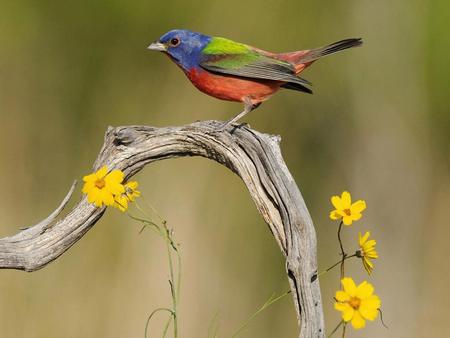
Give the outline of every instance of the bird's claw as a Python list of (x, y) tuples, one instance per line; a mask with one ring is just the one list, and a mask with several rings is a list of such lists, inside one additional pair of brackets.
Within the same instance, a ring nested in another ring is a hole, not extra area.
[(225, 121), (225, 122), (219, 124), (216, 130), (220, 132), (222, 132), (230, 125), (229, 121)]
[(238, 128), (246, 127), (244, 128), (250, 128), (250, 124), (246, 122), (244, 122), (240, 124), (239, 123)]

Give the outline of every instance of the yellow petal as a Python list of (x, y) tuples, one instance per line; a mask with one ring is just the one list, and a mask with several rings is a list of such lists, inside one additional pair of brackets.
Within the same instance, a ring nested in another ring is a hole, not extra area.
[(334, 303), (334, 308), (339, 311), (345, 311), (348, 305), (347, 303), (343, 303), (338, 302)]
[(373, 295), (361, 301), (363, 303), (371, 308), (378, 309), (381, 307), (381, 302), (380, 298), (376, 295)]
[(141, 196), (141, 193), (138, 191), (133, 191), (132, 193), (127, 195), (130, 201), (133, 202), (134, 202), (137, 197)]
[(102, 167), (94, 174), (100, 179), (103, 178), (107, 175), (108, 169), (106, 165)]
[(362, 300), (363, 299), (365, 299), (369, 297), (373, 294), (374, 290), (373, 286), (369, 283), (367, 281), (363, 281), (357, 288), (356, 293), (356, 297), (357, 297)]
[(128, 199), (122, 195), (120, 196), (116, 196), (115, 199), (114, 207), (115, 207), (121, 211), (124, 212), (128, 209)]
[(331, 211), (330, 214), (330, 219), (335, 220), (339, 219), (343, 216), (339, 215), (339, 213), (335, 210), (333, 211)]
[(357, 288), (353, 279), (349, 277), (346, 277), (341, 280), (342, 287), (343, 285), (344, 290), (350, 297), (354, 297), (356, 294)]
[(90, 203), (94, 203), (98, 206), (99, 206), (97, 201), (101, 201), (99, 197), (99, 190), (95, 188), (90, 190), (87, 195), (88, 201)]
[(115, 195), (119, 195), (124, 193), (125, 191), (125, 189), (123, 185), (119, 183), (113, 182), (115, 183), (110, 183), (107, 187), (111, 194)]
[(349, 192), (348, 191), (344, 191), (341, 196), (342, 209), (351, 209), (351, 196)]
[(370, 259), (369, 259), (366, 257), (364, 257), (364, 260), (368, 266), (369, 266), (372, 270), (374, 266)]
[(343, 320), (347, 322), (351, 320), (354, 314), (355, 310), (347, 303), (335, 303), (334, 305), (335, 309), (342, 312), (342, 316)]
[(336, 291), (335, 297), (337, 301), (342, 302), (348, 301), (350, 298), (350, 297), (346, 292), (339, 290), (340, 291)]
[(101, 189), (99, 192), (101, 199), (105, 205), (109, 206), (114, 204), (114, 199), (112, 194), (106, 189)]
[(351, 213), (351, 216), (348, 217), (351, 217), (352, 220), (355, 221), (359, 220), (362, 216), (362, 214), (358, 213)]
[(358, 309), (361, 315), (364, 319), (370, 320), (372, 321), (376, 319), (378, 314), (378, 308), (375, 308), (371, 306), (367, 302), (363, 301), (362, 300), (359, 308), (360, 309)]
[(105, 177), (105, 181), (107, 184), (110, 183), (122, 183), (122, 182), (124, 178), (124, 174), (122, 171), (118, 170), (113, 170)]
[(357, 201), (351, 205), (350, 209), (352, 213), (360, 213), (364, 210), (366, 209), (366, 202), (363, 200), (359, 200)]
[(88, 194), (92, 189), (96, 188), (94, 182), (96, 181), (87, 181), (84, 185), (82, 191), (83, 193)]
[(343, 217), (348, 216), (343, 210), (335, 210), (335, 212), (338, 216), (339, 214), (339, 217)]
[(92, 182), (97, 180), (97, 176), (94, 172), (93, 174), (87, 175), (83, 177), (83, 181), (86, 182)]
[(331, 201), (332, 205), (338, 210), (344, 209), (342, 207), (342, 202), (339, 196), (332, 196)]
[(127, 183), (126, 182), (125, 187), (130, 189), (132, 190), (136, 190), (138, 187), (138, 182), (136, 181), (131, 181)]
[(101, 197), (100, 190), (96, 188), (94, 189), (92, 189), (88, 195), (88, 200), (89, 202), (94, 204), (98, 207), (102, 207), (103, 206), (103, 202)]
[(363, 237), (360, 231), (359, 233), (359, 244), (361, 247), (365, 244), (367, 240), (370, 235), (370, 232), (366, 232)]
[(365, 245), (363, 248), (363, 250), (366, 255), (373, 252), (376, 254), (376, 251), (374, 247), (369, 247)]
[(365, 252), (374, 251), (375, 249), (375, 244), (366, 242), (363, 246)]
[(371, 275), (373, 269), (373, 265), (365, 256), (363, 259), (363, 265), (368, 274)]
[(374, 247), (376, 245), (376, 241), (372, 239), (373, 240), (368, 240), (365, 244), (365, 246), (371, 248), (369, 247)]
[(125, 189), (125, 193), (127, 198), (132, 202), (138, 197), (141, 196), (141, 193), (137, 190), (138, 184), (136, 181), (132, 181), (130, 182), (129, 182), (124, 185)]
[(351, 322), (352, 325), (355, 330), (358, 330), (365, 327), (365, 321), (361, 315), (358, 311), (355, 311), (352, 319)]
[(353, 221), (351, 216), (349, 216), (345, 215), (343, 218), (343, 224), (347, 226), (351, 225)]

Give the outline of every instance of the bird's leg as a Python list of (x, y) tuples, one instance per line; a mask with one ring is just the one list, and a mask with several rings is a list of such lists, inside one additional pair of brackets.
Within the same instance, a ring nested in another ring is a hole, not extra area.
[(244, 110), (230, 120), (226, 121), (226, 125), (232, 124), (236, 122), (250, 112), (256, 108), (249, 100), (245, 100), (247, 101), (244, 101)]
[(227, 126), (236, 122), (250, 112), (258, 107), (261, 103), (261, 102), (253, 104), (249, 98), (245, 98), (244, 103), (244, 110), (237, 115), (231, 119), (225, 122), (221, 125), (220, 130), (224, 130)]

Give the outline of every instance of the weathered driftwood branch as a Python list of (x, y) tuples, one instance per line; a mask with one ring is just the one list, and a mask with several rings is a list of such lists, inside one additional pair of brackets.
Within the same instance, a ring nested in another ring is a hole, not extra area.
[[(248, 189), (259, 211), (267, 223), (286, 259), (286, 269), (294, 300), (300, 327), (300, 337), (324, 337), (324, 325), (320, 290), (317, 276), (316, 243), (315, 230), (310, 216), (300, 192), (284, 162), (279, 147), (280, 137), (260, 133), (246, 127), (230, 127), (224, 131), (217, 131), (221, 123), (217, 121), (203, 121), (180, 127), (157, 128), (144, 126), (132, 126), (109, 128), (106, 134), (103, 147), (94, 165), (94, 170), (105, 164), (111, 169), (121, 169), (129, 179), (147, 164), (159, 160), (187, 156), (200, 156), (214, 160), (224, 165), (241, 177)], [(58, 219), (60, 213), (69, 200), (74, 189), (74, 185), (58, 209), (45, 220), (13, 236), (0, 239), (0, 268), (18, 269), (28, 271), (36, 271), (60, 256), (82, 237), (104, 213), (105, 208), (99, 208), (87, 203), (85, 196), (65, 217)]]

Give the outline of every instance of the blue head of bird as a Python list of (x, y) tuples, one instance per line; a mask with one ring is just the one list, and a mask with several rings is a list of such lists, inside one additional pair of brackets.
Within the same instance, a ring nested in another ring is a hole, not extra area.
[(187, 30), (171, 30), (160, 37), (159, 40), (149, 45), (147, 49), (163, 52), (169, 55), (174, 62), (186, 71), (198, 66), (200, 62), (201, 54), (202, 49), (210, 42), (211, 37), (198, 33)]

